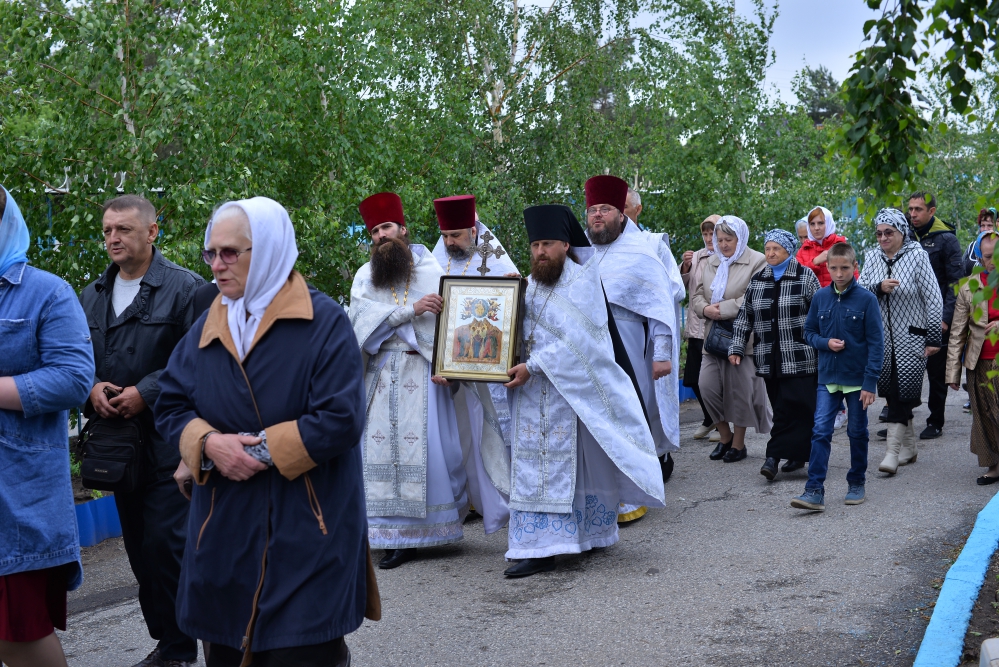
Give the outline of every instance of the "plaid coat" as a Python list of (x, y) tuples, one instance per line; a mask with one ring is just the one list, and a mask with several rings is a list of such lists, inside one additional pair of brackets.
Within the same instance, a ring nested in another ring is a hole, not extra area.
[[(817, 351), (805, 342), (804, 328), (812, 297), (820, 288), (819, 281), (812, 271), (791, 259), (780, 282), (775, 282), (772, 267), (768, 265), (753, 276), (747, 288), (743, 305), (733, 324), (733, 336), (729, 351), (730, 355), (743, 356), (749, 336), (755, 333), (757, 340), (753, 353), (758, 376), (766, 377), (777, 376), (776, 370), (782, 376), (795, 376), (817, 374)], [(774, 363), (775, 323), (779, 338), (780, 368), (776, 369)]]

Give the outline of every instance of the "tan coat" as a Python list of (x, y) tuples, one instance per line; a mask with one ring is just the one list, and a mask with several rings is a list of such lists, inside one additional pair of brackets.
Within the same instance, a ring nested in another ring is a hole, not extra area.
[(961, 354), (964, 353), (963, 367), (972, 370), (976, 368), (986, 336), (988, 322), (987, 301), (982, 301), (978, 305), (973, 304), (973, 296), (970, 286), (972, 282), (981, 285), (977, 277), (973, 277), (961, 285), (957, 295), (953, 318), (949, 333), (949, 344), (947, 350), (946, 383), (958, 385), (961, 381)]
[[(745, 292), (752, 277), (766, 266), (765, 255), (750, 248), (746, 248), (741, 257), (729, 266), (729, 276), (723, 300), (719, 303), (721, 319), (734, 321), (745, 300)], [(711, 302), (711, 284), (717, 272), (720, 262), (717, 252), (709, 258), (701, 275), (693, 280), (690, 290), (690, 311), (699, 317), (704, 318), (703, 311)], [(706, 339), (713, 321), (706, 318), (703, 334)], [(747, 358), (752, 353), (752, 336), (745, 351)]]
[[(698, 282), (708, 261), (711, 257), (706, 248), (702, 248), (694, 253), (689, 271), (680, 275), (689, 296), (693, 294), (692, 289), (693, 285)], [(705, 327), (704, 319), (696, 315), (688, 304), (688, 311), (685, 332), (686, 338), (704, 339)]]

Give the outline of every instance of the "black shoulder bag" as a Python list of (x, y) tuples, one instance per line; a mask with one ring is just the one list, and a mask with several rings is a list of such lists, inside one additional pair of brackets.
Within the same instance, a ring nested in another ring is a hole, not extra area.
[(82, 450), (81, 473), (83, 488), (126, 493), (135, 490), (139, 483), (145, 439), (142, 426), (137, 417), (127, 419), (116, 417), (106, 419), (93, 415), (81, 432)]
[(727, 359), (729, 355), (729, 348), (732, 343), (734, 320), (714, 320), (712, 324), (703, 345), (703, 351), (720, 358)]

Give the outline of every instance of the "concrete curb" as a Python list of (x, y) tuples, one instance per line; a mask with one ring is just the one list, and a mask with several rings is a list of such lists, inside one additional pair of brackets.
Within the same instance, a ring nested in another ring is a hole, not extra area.
[(996, 494), (979, 513), (972, 531), (956, 562), (950, 568), (946, 576), (929, 623), (912, 667), (958, 667), (963, 655), (964, 641), (972, 611), (991, 559), (999, 543), (999, 494)]

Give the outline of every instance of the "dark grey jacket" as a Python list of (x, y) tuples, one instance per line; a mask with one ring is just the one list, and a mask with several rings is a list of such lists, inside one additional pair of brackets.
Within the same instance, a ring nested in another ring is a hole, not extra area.
[(931, 266), (940, 290), (943, 303), (942, 320), (949, 325), (952, 321), (956, 299), (955, 285), (965, 276), (964, 256), (952, 225), (939, 219), (934, 216), (928, 225), (921, 229), (912, 227), (918, 241), (929, 256)]
[[(124, 387), (135, 386), (148, 408), (136, 418), (142, 421), (153, 446), (148, 450), (150, 472), (157, 478), (171, 475), (180, 461), (179, 452), (156, 433), (151, 410), (160, 392), (158, 379), (176, 345), (193, 324), (195, 317), (193, 305), (194, 291), (205, 282), (200, 276), (169, 261), (154, 246), (152, 263), (142, 280), (136, 299), (116, 318), (112, 305), (112, 292), (119, 267), (113, 263), (98, 279), (83, 290), (80, 299), (90, 331), (96, 368), (94, 384), (105, 381)], [(84, 408), (87, 416), (94, 412), (89, 400)]]

